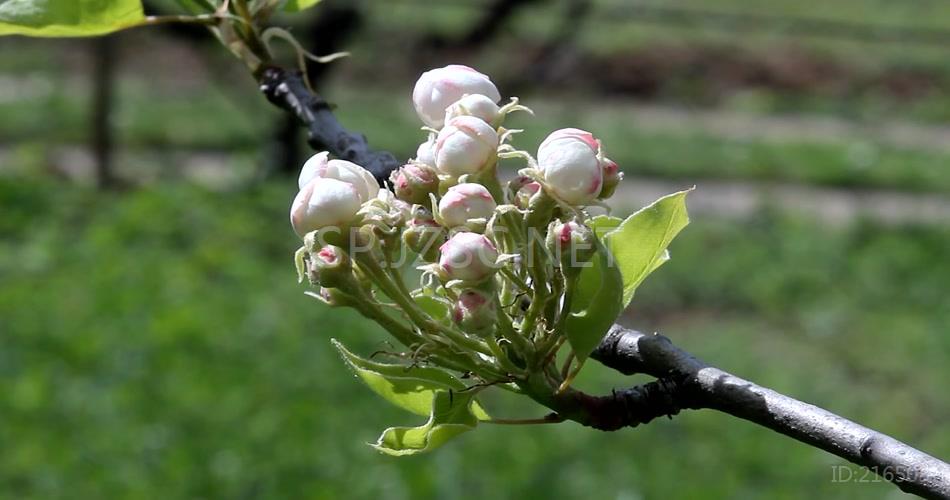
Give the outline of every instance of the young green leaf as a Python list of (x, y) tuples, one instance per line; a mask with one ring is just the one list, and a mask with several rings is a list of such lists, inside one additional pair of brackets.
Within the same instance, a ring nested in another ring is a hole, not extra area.
[(622, 218), (605, 215), (599, 215), (592, 218), (588, 223), (588, 224), (595, 233), (598, 238), (602, 241), (604, 241), (604, 237), (615, 230), (622, 224), (623, 220)]
[(435, 393), (428, 422), (418, 427), (393, 427), (385, 430), (374, 447), (379, 451), (386, 454), (396, 456), (412, 455), (429, 451), (443, 444), (451, 438), (475, 428), (479, 420), (472, 410), (475, 395), (473, 391), (462, 393), (440, 391)]
[(0, 35), (18, 34), (41, 37), (67, 37), (100, 35), (136, 25), (145, 20), (141, 0), (0, 0)]
[(613, 265), (620, 269), (623, 279), (623, 295), (622, 306), (626, 307), (631, 300), (636, 289), (648, 275), (669, 259), (667, 248), (672, 240), (689, 222), (685, 201), (690, 189), (665, 196), (630, 216), (616, 229), (606, 236), (606, 243), (614, 259)]
[(298, 12), (304, 10), (317, 4), (321, 0), (288, 0), (283, 9), (288, 12)]
[[(410, 412), (420, 415), (429, 415), (433, 401), (437, 393), (451, 391), (459, 391), (466, 388), (465, 384), (450, 373), (439, 368), (381, 363), (362, 358), (349, 351), (338, 341), (333, 338), (332, 343), (338, 350), (346, 363), (369, 388), (388, 401)], [(487, 419), (489, 415), (475, 402), (472, 409), (480, 419)]]
[(624, 307), (621, 301), (623, 286), (623, 279), (619, 270), (615, 265), (611, 265), (609, 250), (597, 240), (597, 250), (590, 266), (583, 269), (575, 286), (571, 306), (571, 312), (565, 322), (565, 330), (570, 344), (578, 361), (583, 362), (599, 343)]

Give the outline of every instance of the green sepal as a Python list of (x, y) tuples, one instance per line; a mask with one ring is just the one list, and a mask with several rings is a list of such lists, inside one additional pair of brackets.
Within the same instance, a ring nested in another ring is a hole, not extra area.
[(450, 310), (450, 305), (445, 301), (437, 298), (431, 295), (413, 294), (413, 299), (420, 308), (436, 321), (447, 324), (450, 320), (449, 316)]

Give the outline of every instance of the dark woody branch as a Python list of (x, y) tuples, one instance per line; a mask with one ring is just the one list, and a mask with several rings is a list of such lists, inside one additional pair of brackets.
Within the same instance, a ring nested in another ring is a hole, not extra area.
[[(907, 492), (927, 498), (950, 499), (950, 465), (890, 437), (867, 428), (825, 410), (778, 393), (710, 366), (672, 344), (667, 338), (659, 335), (647, 335), (615, 325), (590, 357), (624, 374), (643, 373), (657, 378), (653, 382), (598, 397), (570, 390), (550, 401), (548, 407), (565, 410), (553, 417), (554, 421), (567, 418), (601, 430), (613, 430), (645, 424), (660, 416), (672, 416), (685, 409), (714, 409), (752, 422), (829, 452), (856, 464), (867, 467)], [(362, 165), (382, 181), (401, 165), (391, 153), (371, 149), (364, 135), (347, 130), (339, 123), (326, 102), (307, 88), (299, 73), (269, 66), (260, 73), (259, 81), (262, 92), (275, 105), (293, 114), (308, 131), (308, 142), (314, 149), (330, 151), (333, 155)]]
[(259, 82), (261, 91), (271, 103), (293, 114), (307, 130), (308, 144), (316, 150), (327, 150), (340, 159), (351, 161), (369, 170), (381, 183), (389, 178), (389, 174), (402, 164), (389, 152), (372, 150), (364, 135), (347, 130), (337, 119), (327, 102), (320, 96), (310, 91), (299, 71), (291, 71), (275, 66), (266, 68), (260, 73)]
[(674, 409), (685, 408), (705, 408), (714, 409), (761, 425), (870, 469), (882, 477), (893, 482), (903, 491), (927, 498), (950, 499), (950, 465), (892, 438), (817, 407), (786, 396), (710, 366), (677, 347), (668, 338), (658, 335), (647, 335), (615, 325), (590, 357), (625, 374), (644, 373), (668, 382), (670, 407)]

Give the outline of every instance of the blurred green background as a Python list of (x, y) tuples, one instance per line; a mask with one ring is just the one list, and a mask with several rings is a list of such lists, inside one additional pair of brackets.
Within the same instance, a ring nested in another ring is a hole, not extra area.
[[(307, 151), (299, 131), (290, 134), (281, 114), (258, 95), (254, 81), (219, 47), (187, 30), (138, 30), (97, 40), (0, 40), (0, 498), (611, 498), (903, 498), (891, 484), (852, 468), (852, 481), (839, 482), (843, 460), (725, 415), (703, 410), (608, 435), (571, 424), (534, 427), (484, 426), (430, 455), (403, 459), (384, 457), (366, 446), (386, 426), (414, 424), (419, 420), (377, 399), (350, 375), (328, 343), (334, 336), (364, 355), (384, 346), (383, 330), (350, 312), (330, 309), (306, 297), (295, 279), (291, 255), (299, 244), (286, 221), (297, 169)], [(514, 126), (528, 128), (514, 143), (530, 152), (551, 129), (577, 125), (598, 135), (628, 176), (616, 205), (626, 211), (693, 183), (692, 223), (671, 246), (673, 260), (647, 280), (621, 321), (644, 331), (660, 330), (684, 348), (729, 371), (861, 422), (947, 460), (950, 456), (950, 141), (950, 5), (940, 0), (749, 1), (745, 0), (638, 2), (521, 1), (495, 31), (468, 38), (495, 1), (329, 2), (286, 22), (315, 50), (331, 35), (353, 56), (313, 71), (344, 123), (405, 159), (423, 139), (408, 98), (416, 76), (425, 68), (463, 62), (490, 73), (505, 95), (519, 95), (538, 115), (513, 118)], [(640, 382), (591, 363), (578, 384), (599, 392)], [(534, 417), (543, 409), (499, 396), (486, 402), (498, 415)], [(103, 81), (113, 82), (106, 129), (95, 127), (96, 90)], [(99, 133), (112, 138), (107, 173), (89, 143)]]

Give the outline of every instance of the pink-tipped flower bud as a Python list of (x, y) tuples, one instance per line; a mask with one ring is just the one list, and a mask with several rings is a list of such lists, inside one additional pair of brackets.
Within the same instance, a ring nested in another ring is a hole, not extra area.
[(583, 267), (587, 267), (596, 250), (596, 238), (592, 230), (584, 224), (572, 220), (567, 222), (556, 222), (551, 225), (548, 231), (546, 242), (548, 250), (559, 264), (565, 274), (576, 275)]
[(465, 289), (460, 293), (452, 312), (452, 320), (465, 332), (478, 335), (485, 335), (490, 333), (495, 325), (497, 316), (496, 306), (492, 295), (477, 289)]
[(600, 199), (606, 199), (612, 196), (623, 177), (623, 173), (619, 171), (617, 163), (609, 159), (605, 159), (602, 163), (603, 181), (603, 185), (600, 193), (598, 197)]
[(585, 205), (596, 199), (601, 192), (603, 177), (600, 155), (600, 142), (588, 132), (577, 129), (569, 128), (555, 131), (544, 140), (538, 150), (537, 163), (546, 183), (558, 198), (572, 205)]
[(463, 183), (449, 188), (439, 203), (439, 213), (443, 223), (450, 228), (466, 225), (472, 219), (482, 219), (486, 222), (492, 215), (496, 207), (496, 203), (489, 192), (483, 185), (474, 183)]
[(496, 87), (487, 76), (469, 67), (461, 65), (450, 65), (445, 67), (431, 70), (422, 74), (416, 83), (413, 92), (412, 98), (415, 109), (421, 120), (427, 125), (434, 128), (439, 128), (443, 126), (446, 109), (467, 94), (484, 95), (497, 104), (501, 97)]
[(435, 168), (425, 164), (409, 163), (393, 172), (390, 178), (395, 194), (398, 199), (408, 203), (424, 205), (428, 204), (430, 200), (429, 195), (438, 191), (440, 181)]
[(298, 179), (298, 185), (300, 189), (316, 178), (327, 178), (337, 180), (351, 184), (357, 191), (363, 204), (378, 195), (379, 186), (372, 174), (364, 168), (346, 160), (328, 160), (329, 152), (322, 152), (316, 154), (305, 162)]
[(414, 215), (409, 221), (402, 235), (405, 245), (427, 262), (435, 262), (439, 257), (439, 250), (446, 240), (446, 230), (435, 221), (431, 213), (423, 208), (417, 207)]
[(495, 101), (488, 97), (478, 94), (472, 94), (464, 96), (446, 109), (445, 118), (446, 123), (458, 116), (473, 116), (482, 120), (489, 124), (498, 118), (500, 108)]
[(309, 277), (312, 284), (319, 284), (325, 287), (345, 288), (355, 281), (351, 273), (352, 267), (349, 256), (339, 247), (332, 245), (326, 245), (318, 251), (308, 256), (308, 265)]
[(486, 168), (495, 161), (499, 140), (496, 130), (483, 121), (472, 116), (458, 116), (447, 123), (445, 127), (439, 132), (434, 149), (434, 153), (436, 166), (440, 172), (455, 177), (467, 174), (475, 174)]
[(541, 185), (537, 182), (532, 182), (523, 186), (516, 192), (514, 200), (514, 205), (521, 209), (527, 209), (532, 198), (541, 191)]
[(316, 178), (304, 186), (297, 195), (293, 202), (290, 213), (291, 223), (296, 233), (301, 237), (312, 231), (333, 227), (341, 229), (349, 225), (362, 204), (359, 194), (354, 186), (348, 183), (334, 179), (324, 178)]
[(435, 140), (435, 136), (433, 135), (425, 142), (421, 143), (417, 149), (415, 160), (416, 162), (435, 167), (435, 158), (434, 154)]
[(517, 207), (521, 209), (526, 209), (531, 198), (541, 190), (541, 185), (530, 177), (521, 175), (511, 179), (507, 184), (506, 191), (506, 195), (508, 200)]
[(475, 282), (484, 280), (494, 272), (498, 256), (497, 249), (488, 238), (480, 234), (469, 232), (459, 232), (454, 235), (440, 248), (441, 254), (439, 261), (439, 266), (441, 270), (449, 279)]

